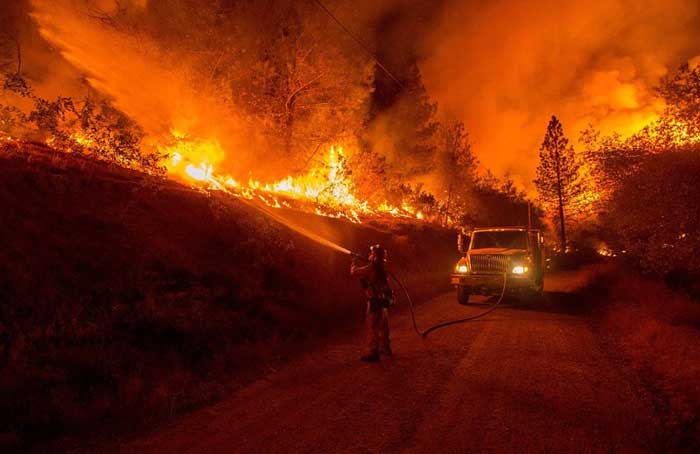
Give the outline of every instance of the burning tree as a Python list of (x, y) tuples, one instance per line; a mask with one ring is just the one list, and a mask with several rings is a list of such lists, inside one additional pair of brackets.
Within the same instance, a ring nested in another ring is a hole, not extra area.
[[(356, 134), (363, 129), (373, 81), (373, 67), (369, 59), (344, 38), (336, 28), (329, 27), (328, 18), (313, 2), (291, 2), (287, 0), (270, 0), (267, 8), (244, 2), (235, 6), (235, 13), (248, 21), (244, 21), (231, 14), (229, 23), (213, 26), (218, 41), (210, 44), (212, 53), (202, 60), (202, 71), (215, 79), (225, 88), (222, 92), (235, 109), (242, 109), (247, 116), (259, 124), (264, 135), (283, 160), (293, 163), (294, 170), (305, 171), (329, 144), (353, 142)], [(219, 50), (221, 37), (225, 37), (229, 48)], [(230, 27), (234, 19), (236, 26)]]
[(586, 153), (600, 198), (599, 207), (601, 226), (609, 240), (616, 243), (641, 267), (660, 274), (690, 276), (698, 269), (697, 255), (692, 245), (697, 244), (698, 238), (697, 226), (700, 222), (694, 181), (700, 178), (699, 156), (700, 136), (698, 126), (700, 119), (700, 66), (684, 64), (676, 72), (663, 79), (658, 91), (667, 105), (661, 117), (626, 139), (619, 134), (603, 135), (592, 128), (584, 131), (581, 140), (587, 148)]
[(443, 224), (447, 224), (451, 214), (464, 211), (468, 196), (468, 192), (476, 183), (476, 168), (477, 160), (473, 154), (468, 134), (462, 122), (456, 121), (441, 124), (438, 132), (439, 174), (441, 190), (445, 194), (444, 209), (444, 219)]
[(540, 160), (537, 170), (537, 177), (535, 181), (541, 200), (550, 212), (555, 212), (554, 218), (558, 220), (561, 248), (565, 252), (567, 243), (565, 211), (576, 202), (582, 192), (579, 172), (582, 165), (576, 156), (573, 148), (564, 134), (562, 126), (556, 116), (552, 116), (547, 128), (540, 150)]
[(678, 71), (664, 78), (657, 90), (666, 104), (666, 108), (660, 117), (629, 137), (624, 137), (617, 133), (605, 136), (591, 126), (582, 132), (580, 140), (585, 146), (585, 153), (599, 197), (599, 211), (606, 211), (614, 195), (630, 177), (637, 173), (648, 159), (653, 155), (670, 152), (694, 151), (700, 142), (700, 65), (692, 66), (686, 63), (680, 67)]
[(685, 130), (686, 138), (696, 137), (700, 136), (700, 61), (691, 66), (688, 62), (682, 65), (679, 70), (663, 79), (658, 91), (666, 102), (667, 108), (664, 116), (675, 121), (675, 123), (683, 125)]

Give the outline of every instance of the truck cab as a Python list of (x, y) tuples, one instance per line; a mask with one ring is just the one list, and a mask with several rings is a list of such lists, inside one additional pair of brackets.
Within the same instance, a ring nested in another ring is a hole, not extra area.
[(458, 250), (463, 256), (457, 263), (450, 279), (451, 285), (457, 288), (457, 301), (463, 305), (467, 305), (471, 294), (487, 295), (500, 294), (505, 281), (505, 289), (508, 294), (526, 298), (538, 297), (543, 289), (545, 264), (544, 239), (540, 230), (523, 227), (494, 227), (492, 228), (480, 228), (458, 234)]

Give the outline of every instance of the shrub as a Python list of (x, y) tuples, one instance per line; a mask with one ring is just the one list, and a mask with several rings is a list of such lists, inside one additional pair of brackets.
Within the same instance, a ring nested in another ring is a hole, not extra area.
[(604, 216), (629, 256), (646, 270), (663, 275), (671, 273), (690, 273), (700, 271), (700, 255), (697, 250), (700, 243), (700, 199), (696, 185), (700, 178), (700, 146), (692, 150), (681, 152), (668, 152), (646, 157), (638, 171), (626, 179), (614, 194), (608, 212)]
[[(163, 157), (159, 153), (146, 151), (140, 147), (144, 133), (138, 125), (121, 112), (113, 107), (108, 100), (89, 97), (79, 100), (60, 96), (53, 100), (47, 100), (36, 95), (29, 84), (20, 75), (5, 75), (3, 90), (31, 100), (33, 104), (32, 110), (26, 115), (16, 107), (0, 105), (0, 131), (11, 133), (19, 131), (26, 136), (39, 136), (54, 148), (62, 151), (86, 154), (125, 166), (138, 168), (154, 173), (164, 173), (164, 168), (159, 164)], [(33, 129), (25, 132), (28, 127)]]

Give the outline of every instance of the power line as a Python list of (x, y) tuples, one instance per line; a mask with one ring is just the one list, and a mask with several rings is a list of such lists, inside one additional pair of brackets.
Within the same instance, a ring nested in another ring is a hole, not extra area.
[(374, 62), (403, 90), (404, 86), (381, 62), (364, 43), (347, 28), (325, 5), (319, 0), (313, 0), (342, 30), (355, 41)]

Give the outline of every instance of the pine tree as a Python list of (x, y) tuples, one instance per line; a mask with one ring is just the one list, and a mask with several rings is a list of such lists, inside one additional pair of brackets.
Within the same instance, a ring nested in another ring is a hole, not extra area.
[(540, 160), (537, 170), (537, 178), (535, 182), (541, 199), (545, 206), (556, 213), (554, 217), (559, 221), (559, 231), (562, 251), (566, 251), (566, 234), (565, 209), (571, 205), (581, 193), (581, 186), (579, 176), (581, 164), (576, 156), (573, 148), (564, 134), (561, 122), (553, 115), (547, 128), (540, 150)]

